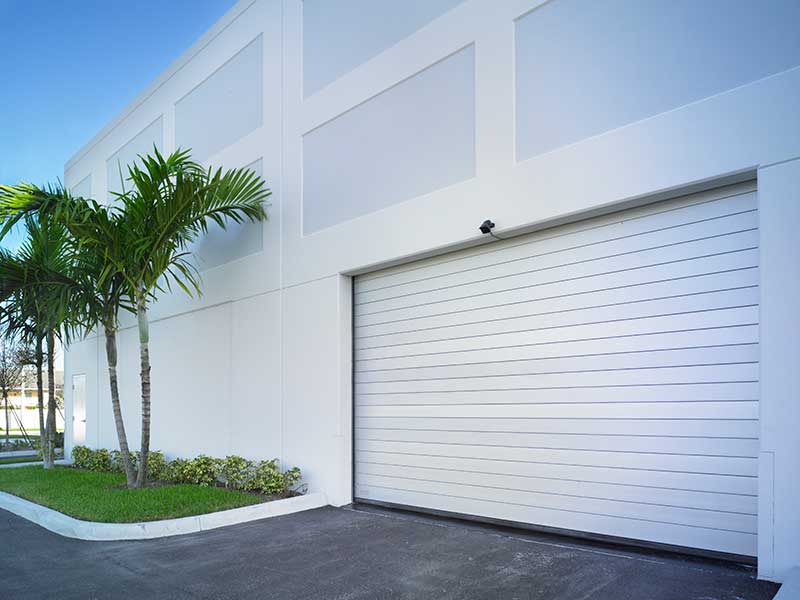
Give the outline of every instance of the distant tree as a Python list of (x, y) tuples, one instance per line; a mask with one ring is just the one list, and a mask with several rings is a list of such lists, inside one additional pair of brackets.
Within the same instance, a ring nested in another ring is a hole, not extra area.
[[(46, 213), (26, 214), (24, 221), (27, 236), (16, 254), (0, 249), (0, 299), (3, 303), (2, 323), (6, 330), (20, 333), (36, 343), (37, 367), (37, 388), (40, 412), (40, 440), (45, 470), (53, 468), (55, 460), (56, 423), (55, 364), (56, 340), (67, 341), (76, 327), (80, 312), (71, 287), (67, 284), (71, 279), (74, 266), (74, 257), (72, 240), (63, 224)], [(46, 418), (42, 429), (43, 400), (42, 361), (43, 346), (46, 353), (48, 396)]]
[(4, 404), (6, 445), (8, 445), (10, 441), (9, 395), (11, 391), (20, 386), (24, 376), (24, 346), (16, 336), (5, 334), (0, 339), (0, 392)]

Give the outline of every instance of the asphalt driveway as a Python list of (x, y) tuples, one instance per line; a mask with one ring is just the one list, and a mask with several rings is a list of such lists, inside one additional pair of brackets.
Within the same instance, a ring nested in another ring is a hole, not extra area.
[(382, 511), (325, 508), (186, 536), (134, 542), (86, 542), (63, 538), (0, 509), (0, 598), (108, 599), (115, 598), (158, 600), (252, 598), (319, 600), (405, 598), (423, 599), (662, 600), (764, 600), (772, 598), (778, 586), (756, 581), (754, 569), (705, 560), (577, 542), (573, 540)]

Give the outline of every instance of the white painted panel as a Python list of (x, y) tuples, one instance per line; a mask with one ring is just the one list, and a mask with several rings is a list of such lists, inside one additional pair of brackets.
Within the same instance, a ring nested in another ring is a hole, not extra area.
[(92, 177), (91, 173), (90, 173), (74, 186), (72, 187), (71, 191), (72, 195), (77, 197), (92, 198)]
[(584, 2), (580, 0), (558, 0), (549, 2), (516, 21), (516, 56), (517, 158), (521, 160), (772, 75), (800, 64), (800, 38), (796, 33), (796, 23), (800, 21), (800, 4), (778, 0), (759, 2), (730, 2), (726, 0), (683, 0), (664, 2), (657, 0), (614, 0), (610, 2)]
[(234, 302), (232, 306), (231, 339), (231, 403), (229, 409), (230, 418), (224, 429), (229, 440), (228, 452), (254, 459), (281, 456), (281, 385), (280, 292), (274, 292)]
[[(197, 266), (201, 270), (213, 268), (261, 251), (263, 247), (264, 222), (245, 222), (241, 223), (229, 222), (224, 230), (216, 223), (210, 222), (206, 234), (196, 241), (192, 249)], [(261, 177), (263, 171), (262, 160), (260, 159), (246, 166)]]
[(352, 482), (349, 470), (351, 451), (350, 436), (344, 434), (345, 423), (350, 423), (350, 415), (338, 401), (336, 391), (347, 371), (349, 348), (341, 348), (339, 344), (340, 328), (345, 325), (350, 303), (345, 301), (340, 279), (334, 277), (283, 290), (282, 315), (285, 330), (283, 371), (286, 389), (292, 390), (283, 399), (284, 458), (289, 464), (301, 466), (305, 480), (312, 489), (334, 490), (328, 496), (332, 504), (341, 505), (351, 495)]
[(109, 194), (108, 201), (113, 200), (113, 194), (122, 192), (123, 188), (127, 189), (131, 186), (127, 183), (127, 168), (134, 163), (139, 155), (145, 156), (152, 153), (155, 146), (159, 151), (163, 151), (163, 126), (162, 117), (159, 117), (124, 145), (106, 160), (107, 187)]
[(463, 1), (459, 0), (355, 0), (303, 0), (303, 67), (304, 95), (312, 94), (367, 60), (380, 53)]
[(191, 150), (194, 160), (203, 161), (262, 125), (263, 121), (262, 54), (262, 37), (258, 36), (226, 63), (175, 104), (175, 140), (178, 147)]
[[(475, 103), (474, 46), (469, 46), (303, 136), (303, 231), (308, 234), (473, 177), (475, 169)], [(347, 152), (342, 152), (343, 139), (351, 141)]]
[(759, 450), (758, 213), (751, 183), (615, 214), (387, 270), (355, 279), (354, 304), (356, 496), (537, 524), (750, 555), (754, 554), (757, 513), (756, 470)]

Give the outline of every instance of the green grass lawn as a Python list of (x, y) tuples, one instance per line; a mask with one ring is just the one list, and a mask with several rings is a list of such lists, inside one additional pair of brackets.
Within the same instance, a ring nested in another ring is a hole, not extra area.
[(219, 488), (188, 485), (168, 485), (135, 490), (119, 489), (125, 482), (124, 475), (87, 471), (64, 467), (58, 467), (48, 472), (37, 466), (25, 467), (0, 469), (0, 490), (57, 510), (81, 520), (117, 523), (125, 523), (175, 518), (203, 514), (260, 503), (264, 499), (251, 494)]
[(32, 456), (21, 456), (5, 458), (0, 458), (0, 465), (6, 464), (10, 464), (30, 462), (37, 462), (41, 460), (36, 454)]

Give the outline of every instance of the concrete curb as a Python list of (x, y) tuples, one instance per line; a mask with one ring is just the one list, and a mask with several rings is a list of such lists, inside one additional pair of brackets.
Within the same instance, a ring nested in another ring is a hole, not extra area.
[(20, 450), (16, 451), (6, 451), (0, 452), (0, 459), (17, 457), (24, 456), (34, 456), (37, 454), (36, 451), (26, 450)]
[[(31, 466), (40, 466), (43, 464), (42, 461), (32, 461), (30, 462), (12, 463), (0, 465), (0, 468), (13, 468)], [(69, 464), (66, 460), (61, 459), (55, 461), (55, 465), (65, 465)]]
[(76, 539), (96, 541), (141, 540), (188, 534), (251, 521), (280, 516), (322, 507), (328, 505), (326, 495), (320, 492), (202, 515), (166, 520), (138, 523), (103, 523), (82, 521), (59, 512), (4, 492), (0, 492), (0, 508), (8, 511), (62, 536)]

